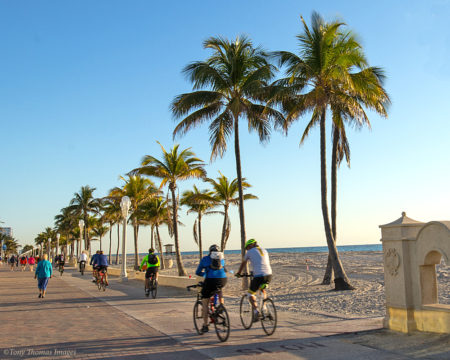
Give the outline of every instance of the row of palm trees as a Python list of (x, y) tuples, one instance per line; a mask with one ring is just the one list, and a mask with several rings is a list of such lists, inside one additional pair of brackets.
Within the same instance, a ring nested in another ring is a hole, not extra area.
[[(48, 251), (48, 239), (52, 239), (49, 246), (56, 247), (56, 234), (60, 233), (59, 246), (71, 245), (70, 252), (71, 256), (81, 251), (79, 220), (84, 220), (83, 237), (85, 250), (91, 252), (91, 241), (98, 240), (102, 250), (102, 239), (109, 231), (109, 259), (111, 260), (113, 226), (117, 225), (117, 251), (115, 260), (117, 265), (119, 257), (118, 251), (120, 242), (119, 227), (122, 221), (122, 214), (120, 204), (122, 197), (128, 196), (131, 202), (129, 224), (133, 226), (135, 266), (139, 265), (139, 231), (141, 226), (151, 226), (150, 247), (155, 245), (161, 256), (162, 268), (166, 267), (159, 227), (165, 225), (170, 236), (174, 238), (176, 258), (179, 275), (186, 275), (181, 256), (178, 227), (181, 223), (179, 213), (180, 206), (186, 206), (189, 213), (197, 214), (193, 227), (193, 238), (199, 248), (199, 255), (201, 259), (203, 250), (201, 225), (203, 216), (218, 214), (224, 215), (220, 241), (222, 252), (225, 249), (231, 228), (229, 213), (230, 206), (239, 204), (237, 178), (231, 181), (222, 174), (216, 179), (207, 178), (204, 163), (189, 149), (180, 150), (177, 144), (168, 152), (161, 144), (162, 156), (161, 160), (149, 155), (145, 156), (140, 167), (133, 170), (125, 177), (120, 177), (123, 182), (122, 186), (111, 189), (106, 197), (96, 199), (93, 194), (96, 189), (85, 185), (55, 218), (55, 228), (47, 228), (36, 237), (35, 243), (41, 246), (41, 251)], [(196, 184), (192, 190), (184, 191), (180, 200), (177, 191), (179, 182), (191, 178), (203, 179), (205, 184), (209, 184), (213, 188), (200, 190)], [(245, 194), (243, 199), (258, 199), (254, 194)], [(156, 186), (150, 178), (160, 178), (160, 185)], [(243, 185), (244, 190), (251, 186), (244, 178)], [(167, 186), (168, 193), (164, 195), (163, 190)]]
[[(326, 239), (329, 251), (329, 260), (323, 283), (329, 283), (334, 270), (336, 290), (352, 289), (339, 257), (336, 245), (337, 229), (336, 223), (337, 203), (337, 170), (344, 157), (350, 165), (350, 151), (345, 129), (346, 124), (358, 127), (371, 126), (365, 108), (386, 117), (390, 99), (383, 87), (384, 75), (380, 68), (370, 66), (359, 42), (354, 34), (345, 28), (345, 23), (337, 21), (327, 22), (314, 11), (310, 28), (301, 16), (303, 30), (297, 37), (299, 45), (298, 53), (283, 51), (268, 53), (253, 45), (249, 38), (242, 36), (230, 41), (221, 37), (211, 37), (203, 43), (204, 48), (212, 50), (212, 55), (204, 61), (192, 62), (182, 70), (193, 85), (193, 91), (176, 96), (171, 106), (174, 117), (181, 120), (175, 128), (173, 135), (181, 135), (209, 121), (211, 159), (222, 156), (227, 149), (228, 140), (234, 135), (234, 146), (239, 194), (239, 209), (242, 256), (246, 239), (239, 132), (240, 120), (245, 120), (249, 130), (257, 133), (261, 142), (268, 142), (272, 128), (280, 128), (287, 134), (292, 124), (309, 116), (300, 144), (304, 142), (313, 128), (319, 125), (320, 131), (321, 190), (321, 205)], [(327, 114), (331, 114), (332, 122), (331, 199), (331, 224), (328, 208), (325, 135)], [(276, 79), (277, 66), (285, 69), (280, 78)]]
[[(350, 151), (345, 125), (357, 127), (370, 126), (367, 109), (386, 117), (390, 98), (383, 87), (384, 73), (380, 68), (370, 66), (361, 46), (354, 33), (346, 29), (343, 22), (336, 21), (326, 22), (318, 13), (313, 13), (310, 27), (301, 17), (303, 29), (297, 37), (299, 48), (297, 53), (282, 51), (267, 53), (259, 47), (254, 47), (249, 37), (241, 36), (232, 41), (219, 37), (211, 37), (203, 43), (205, 49), (211, 50), (213, 54), (205, 60), (193, 62), (186, 66), (183, 71), (192, 84), (194, 91), (176, 96), (170, 106), (175, 120), (180, 120), (173, 132), (173, 136), (183, 135), (205, 122), (209, 123), (211, 160), (223, 156), (227, 149), (228, 141), (233, 137), (237, 177), (234, 186), (238, 196), (227, 203), (239, 205), (241, 251), (243, 257), (246, 238), (244, 206), (246, 182), (242, 174), (239, 129), (240, 121), (245, 121), (249, 130), (256, 132), (261, 142), (269, 141), (272, 128), (281, 130), (287, 135), (293, 123), (308, 116), (306, 126), (299, 144), (304, 142), (314, 127), (320, 127), (321, 204), (325, 235), (329, 251), (329, 260), (323, 283), (329, 283), (334, 271), (336, 290), (352, 289), (339, 257), (336, 245), (337, 231), (337, 170), (344, 158), (350, 165)], [(169, 192), (165, 198), (169, 231), (174, 237), (179, 274), (185, 274), (179, 250), (177, 182), (192, 178), (206, 178), (204, 164), (188, 149), (180, 151), (178, 145), (168, 152), (161, 146), (164, 155), (160, 160), (148, 155), (144, 157), (141, 166), (131, 171), (125, 185), (119, 189), (113, 189), (108, 200), (114, 203), (121, 195), (139, 193), (134, 187), (134, 181), (140, 181), (143, 188), (152, 189), (152, 195), (139, 196), (131, 202), (133, 214), (130, 220), (134, 228), (136, 261), (138, 260), (137, 239), (140, 224), (139, 215), (143, 205), (156, 198), (164, 199), (159, 192), (166, 184)], [(190, 210), (197, 213), (194, 236), (201, 246), (201, 218), (212, 210), (207, 206), (209, 193), (195, 188), (186, 195), (185, 203), (194, 198), (195, 204)], [(326, 148), (326, 116), (331, 114), (332, 124), (331, 188), (331, 223), (328, 206)], [(228, 209), (223, 201), (224, 219), (221, 242), (224, 249), (229, 229)], [(87, 212), (96, 210), (84, 211), (80, 200), (74, 200), (72, 206), (77, 205), (78, 216), (83, 216), (87, 222)], [(161, 179), (161, 185), (157, 189), (148, 177)], [(284, 69), (284, 73), (277, 79), (278, 68)], [(89, 230), (85, 228), (85, 236), (89, 245)], [(221, 178), (215, 182), (220, 186)], [(109, 220), (111, 227), (115, 220)]]
[(18, 240), (11, 236), (1, 233), (0, 234), (0, 245), (3, 249), (3, 245), (7, 246), (6, 247), (6, 249), (2, 252), (7, 255), (6, 256), (9, 254), (17, 254), (21, 246), (18, 241)]

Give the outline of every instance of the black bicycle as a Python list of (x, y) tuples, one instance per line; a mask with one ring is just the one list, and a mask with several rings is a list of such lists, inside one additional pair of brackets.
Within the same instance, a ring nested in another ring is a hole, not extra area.
[[(220, 341), (223, 342), (227, 341), (230, 333), (230, 323), (228, 313), (224, 305), (219, 302), (219, 295), (220, 289), (217, 289), (210, 298), (208, 309), (209, 324), (214, 324), (216, 334)], [(203, 306), (201, 294), (201, 290), (203, 286), (203, 282), (199, 282), (197, 285), (192, 285), (187, 287), (188, 292), (192, 288), (198, 288), (197, 298), (193, 310), (193, 317), (195, 329), (199, 335), (203, 334), (202, 330), (203, 320)]]
[(81, 261), (80, 264), (80, 269), (81, 275), (84, 275), (85, 267), (86, 266), (85, 261)]
[[(249, 298), (247, 293), (241, 297), (240, 306), (240, 318), (244, 329), (250, 329), (254, 322), (261, 321), (262, 328), (267, 335), (272, 335), (275, 331), (277, 324), (277, 315), (276, 308), (273, 301), (268, 297), (264, 298), (263, 290), (267, 288), (267, 284), (262, 284), (255, 295), (257, 297), (256, 302), (260, 311), (256, 318), (255, 309)], [(253, 278), (253, 273), (238, 275), (238, 277), (248, 277)]]
[(59, 264), (59, 268), (60, 276), (62, 276), (64, 271), (64, 264)]
[(145, 294), (148, 298), (151, 292), (151, 294), (153, 299), (155, 299), (157, 295), (157, 287), (156, 274), (151, 272), (150, 277), (148, 280), (149, 282), (149, 286), (148, 290), (146, 287), (145, 292)]

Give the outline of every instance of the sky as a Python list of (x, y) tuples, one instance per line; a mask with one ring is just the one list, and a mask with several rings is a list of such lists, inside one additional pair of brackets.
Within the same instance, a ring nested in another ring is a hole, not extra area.
[[(111, 188), (123, 184), (118, 178), (139, 165), (143, 155), (162, 156), (157, 140), (168, 149), (177, 143), (183, 148), (189, 147), (205, 162), (209, 177), (217, 178), (219, 170), (230, 179), (237, 177), (232, 141), (225, 156), (211, 163), (207, 126), (195, 129), (184, 137), (172, 139), (175, 123), (168, 106), (175, 96), (192, 90), (191, 85), (180, 71), (189, 63), (206, 59), (211, 53), (201, 47), (206, 38), (219, 35), (230, 38), (245, 34), (268, 51), (286, 50), (294, 52), (298, 50), (296, 35), (301, 32), (300, 14), (310, 23), (312, 11), (318, 11), (326, 20), (341, 19), (359, 36), (370, 65), (383, 67), (387, 76), (385, 87), (392, 101), (387, 120), (370, 112), (371, 129), (347, 130), (351, 151), (351, 168), (342, 166), (338, 174), (338, 244), (377, 244), (380, 238), (379, 225), (395, 220), (405, 211), (409, 217), (423, 221), (450, 219), (450, 120), (449, 99), (450, 65), (450, 0), (412, 1), (263, 1), (259, 0), (197, 1), (90, 1), (0, 0), (0, 220), (10, 227), (21, 244), (31, 244), (38, 233), (54, 225), (54, 217), (84, 185), (96, 187), (95, 196), (104, 197)], [(240, 134), (243, 176), (253, 185), (251, 192), (260, 198), (245, 202), (247, 236), (255, 238), (265, 247), (326, 246), (320, 203), (319, 131), (315, 129), (301, 148), (298, 143), (309, 118), (301, 118), (286, 135), (273, 131), (270, 142), (264, 145), (242, 125)], [(203, 220), (204, 247), (220, 241), (222, 217), (216, 214)], [(196, 250), (192, 232), (194, 217), (182, 210), (180, 238), (182, 251)], [(235, 207), (231, 215), (232, 229), (228, 249), (239, 249), (239, 218)], [(143, 252), (149, 247), (150, 229), (141, 228), (138, 251)], [(181, 192), (195, 184), (201, 188), (207, 188), (201, 181), (179, 183)], [(164, 229), (161, 234), (164, 243), (173, 243)], [(128, 250), (132, 251), (132, 232), (129, 228)], [(330, 159), (330, 137), (328, 132), (328, 166)]]

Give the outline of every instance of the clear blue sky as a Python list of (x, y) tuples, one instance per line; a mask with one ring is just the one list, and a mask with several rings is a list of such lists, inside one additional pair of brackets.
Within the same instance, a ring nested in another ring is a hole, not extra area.
[[(220, 35), (232, 38), (243, 33), (268, 50), (297, 50), (295, 35), (301, 31), (299, 14), (309, 21), (314, 9), (328, 19), (341, 18), (360, 36), (370, 64), (383, 67), (388, 77), (386, 87), (392, 99), (388, 120), (371, 115), (372, 130), (349, 131), (352, 156), (351, 170), (343, 166), (339, 172), (338, 215), (338, 244), (378, 243), (380, 236), (378, 225), (394, 220), (404, 211), (413, 218), (424, 221), (450, 219), (449, 121), (450, 1), (332, 1), (310, 2), (288, 1), (106, 1), (47, 1), (1, 0), (0, 5), (0, 219), (13, 228), (15, 237), (23, 244), (32, 243), (36, 235), (47, 226), (52, 226), (54, 217), (83, 185), (96, 186), (95, 196), (102, 197), (113, 187), (120, 185), (118, 177), (138, 165), (144, 154), (161, 155), (156, 139), (169, 148), (174, 144), (171, 135), (175, 124), (169, 111), (169, 104), (174, 96), (192, 89), (180, 71), (188, 62), (205, 59), (209, 53), (201, 48), (202, 41), (209, 36)], [(325, 242), (320, 207), (319, 139), (316, 129), (302, 148), (297, 145), (306, 122), (304, 118), (292, 128), (287, 138), (275, 132), (267, 145), (261, 146), (254, 134), (248, 134), (243, 126), (241, 136), (243, 174), (254, 187), (250, 190), (261, 199), (246, 203), (247, 235), (258, 239), (265, 247), (324, 246)], [(208, 162), (210, 154), (207, 130), (205, 126), (176, 141)], [(207, 166), (209, 177), (215, 177), (219, 169), (230, 178), (236, 177), (233, 151), (229, 151), (226, 156)], [(222, 217), (214, 216), (204, 221), (205, 246), (219, 242)], [(183, 211), (182, 221), (187, 225), (181, 230), (182, 250), (195, 250), (192, 234), (193, 218)], [(239, 248), (239, 225), (237, 211), (233, 209), (230, 248)], [(140, 251), (148, 249), (149, 229), (143, 228), (140, 233)], [(181, 191), (191, 187), (190, 183), (181, 184)], [(163, 242), (171, 242), (164, 230)]]

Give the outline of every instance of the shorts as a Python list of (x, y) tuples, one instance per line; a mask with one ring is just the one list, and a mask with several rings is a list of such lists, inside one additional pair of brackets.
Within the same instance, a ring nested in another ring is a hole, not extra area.
[(64, 266), (65, 264), (65, 262), (59, 262), (59, 264), (58, 262), (59, 266)]
[(258, 290), (262, 285), (269, 284), (271, 280), (272, 276), (273, 275), (265, 275), (267, 276), (262, 276), (254, 277), (251, 281), (249, 288), (249, 292), (253, 294), (257, 292)]
[(46, 277), (42, 278), (38, 278), (38, 288), (41, 290), (46, 290), (46, 288), (48, 284), (49, 277)]
[(208, 298), (209, 298), (218, 290), (222, 288), (226, 285), (227, 282), (227, 278), (205, 278), (201, 293), (203, 299)]
[(97, 271), (100, 271), (98, 272), (103, 271), (105, 273), (107, 273), (107, 267), (109, 266), (100, 265), (102, 266), (97, 266)]
[(145, 276), (146, 279), (150, 278), (152, 274), (156, 274), (158, 271), (158, 267), (156, 266), (154, 267), (148, 267), (146, 271)]

